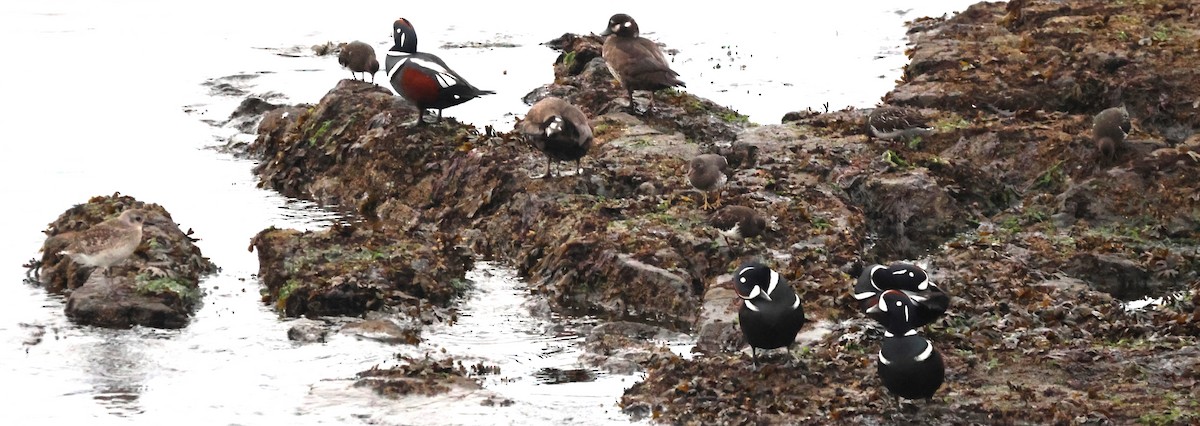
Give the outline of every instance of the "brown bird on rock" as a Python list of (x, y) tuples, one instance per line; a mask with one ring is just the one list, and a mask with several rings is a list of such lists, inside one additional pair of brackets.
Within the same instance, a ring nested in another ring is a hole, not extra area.
[(752, 238), (762, 234), (767, 227), (766, 220), (758, 211), (748, 207), (737, 205), (730, 205), (717, 210), (709, 219), (709, 224), (718, 229), (726, 239), (735, 239)]
[(919, 136), (924, 136), (933, 133), (933, 129), (929, 127), (927, 119), (914, 109), (892, 106), (884, 106), (873, 109), (867, 119), (867, 129), (870, 136), (886, 140), (909, 140)]
[[(378, 61), (373, 47), (366, 43), (359, 41), (354, 41), (343, 46), (338, 56), (338, 61), (341, 66), (350, 70), (354, 79), (357, 80), (357, 73), (371, 73), (371, 82), (374, 83), (374, 75), (380, 70), (380, 65)], [(366, 79), (364, 74), (363, 81)]]
[(629, 99), (629, 109), (634, 110), (633, 90), (646, 90), (651, 91), (647, 112), (653, 109), (655, 91), (686, 84), (677, 78), (679, 74), (671, 69), (663, 53), (653, 41), (641, 37), (638, 25), (633, 18), (625, 14), (615, 14), (610, 19), (607, 27), (600, 35), (607, 36), (602, 47), (602, 55), (611, 73), (627, 91)]
[(94, 225), (75, 236), (74, 240), (63, 250), (58, 254), (70, 257), (74, 262), (90, 267), (99, 267), (103, 268), (105, 276), (108, 276), (109, 268), (121, 262), (131, 255), (140, 244), (143, 231), (143, 225), (146, 219), (146, 212), (138, 209), (131, 209), (123, 212), (119, 216)]
[(716, 205), (719, 205), (720, 197), (720, 190), (725, 184), (727, 180), (725, 171), (728, 167), (727, 160), (723, 156), (716, 154), (703, 154), (696, 157), (691, 161), (687, 177), (690, 184), (695, 188), (703, 193), (704, 201), (702, 209), (711, 209), (708, 197), (708, 192), (717, 190)]
[(1105, 109), (1095, 116), (1092, 129), (1093, 139), (1102, 158), (1109, 160), (1115, 158), (1117, 152), (1123, 148), (1125, 139), (1131, 129), (1131, 125), (1128, 113), (1123, 106)]
[(547, 167), (545, 177), (552, 177), (551, 161), (575, 161), (578, 171), (581, 159), (589, 150), (593, 143), (593, 133), (588, 119), (579, 108), (557, 97), (547, 97), (533, 105), (521, 123), (519, 129), (526, 139), (547, 156)]

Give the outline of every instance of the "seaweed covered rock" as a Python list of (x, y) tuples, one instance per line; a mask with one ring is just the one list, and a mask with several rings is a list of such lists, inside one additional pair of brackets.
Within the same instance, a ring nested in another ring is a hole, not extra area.
[(434, 308), (444, 308), (468, 287), (463, 275), (472, 267), (472, 259), (465, 249), (457, 244), (453, 236), (440, 233), (405, 235), (389, 228), (376, 229), (345, 223), (326, 230), (305, 232), (270, 228), (259, 233), (252, 241), (252, 248), (259, 253), (260, 276), (266, 287), (264, 301), (273, 304), (285, 316), (361, 315), (365, 312), (395, 305), (414, 318), (428, 318), (433, 321), (450, 314), (436, 312)]
[(448, 392), (455, 388), (480, 389), (479, 382), (470, 377), (476, 366), (471, 366), (471, 371), (459, 361), (449, 358), (440, 359), (401, 357), (402, 364), (396, 367), (384, 368), (377, 367), (358, 373), (355, 386), (368, 387), (380, 395), (392, 398), (398, 398), (411, 395), (431, 396)]
[[(160, 328), (180, 328), (188, 324), (188, 318), (200, 305), (201, 291), (198, 285), (201, 277), (216, 271), (216, 266), (203, 255), (188, 233), (182, 231), (162, 206), (139, 201), (129, 196), (115, 194), (111, 196), (99, 196), (69, 209), (48, 226), (46, 241), (43, 246), (38, 281), (50, 292), (67, 294), (66, 314), (77, 323), (123, 329), (136, 325)], [(132, 255), (105, 270), (101, 267), (89, 267), (60, 254), (85, 236), (89, 228), (133, 208), (144, 213), (141, 239)]]

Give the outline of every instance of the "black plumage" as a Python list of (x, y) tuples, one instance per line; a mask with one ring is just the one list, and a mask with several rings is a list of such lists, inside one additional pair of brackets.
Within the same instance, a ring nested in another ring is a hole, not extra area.
[(865, 268), (859, 277), (854, 290), (854, 297), (858, 301), (860, 311), (882, 323), (886, 314), (880, 310), (878, 303), (883, 292), (890, 290), (900, 290), (916, 304), (911, 313), (912, 327), (919, 328), (932, 322), (944, 314), (949, 304), (949, 296), (930, 280), (926, 271), (915, 264), (898, 262), (887, 266), (881, 265), (871, 265)]
[(740, 267), (734, 274), (734, 289), (743, 302), (738, 315), (740, 328), (746, 341), (752, 349), (752, 360), (757, 367), (757, 350), (789, 347), (793, 344), (798, 333), (806, 322), (801, 301), (795, 291), (780, 274), (765, 265), (752, 261)]
[(941, 355), (929, 340), (919, 335), (914, 328), (910, 326), (910, 317), (916, 305), (909, 297), (899, 290), (889, 290), (880, 296), (880, 304), (886, 314), (884, 322), (886, 330), (877, 359), (877, 371), (885, 387), (895, 396), (910, 399), (931, 399), (944, 382), (945, 376), (945, 366)]

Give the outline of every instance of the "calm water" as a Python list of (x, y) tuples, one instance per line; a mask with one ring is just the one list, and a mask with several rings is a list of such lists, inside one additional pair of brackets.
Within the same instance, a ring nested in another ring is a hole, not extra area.
[[(893, 85), (904, 62), (904, 20), (963, 9), (967, 0), (828, 2), (802, 12), (775, 12), (772, 2), (749, 1), (734, 9), (689, 9), (649, 2), (572, 3), (575, 14), (560, 14), (561, 4), (546, 2), (455, 2), (453, 9), (436, 7), (439, 2), (361, 2), (348, 6), (269, 2), (30, 1), (12, 0), (0, 4), (0, 36), (9, 41), (0, 82), (6, 144), (0, 159), (0, 193), (5, 201), (0, 256), (0, 424), (35, 424), (76, 419), (91, 424), (153, 424), (194, 421), (201, 424), (418, 423), (624, 423), (613, 403), (637, 376), (601, 375), (595, 382), (560, 385), (541, 384), (527, 374), (543, 367), (574, 367), (579, 336), (545, 337), (546, 327), (561, 322), (569, 329), (585, 320), (533, 318), (522, 308), (528, 301), (522, 286), (502, 269), (479, 270), (480, 292), (464, 302), (464, 324), (428, 329), (426, 347), (503, 366), (505, 380), (489, 377), (484, 387), (515, 402), (513, 406), (487, 409), (471, 402), (478, 393), (393, 403), (347, 387), (354, 373), (391, 360), (400, 348), (338, 335), (325, 344), (296, 345), (285, 338), (289, 322), (259, 303), (256, 254), (245, 251), (251, 237), (264, 227), (320, 228), (332, 216), (321, 209), (256, 187), (249, 163), (208, 149), (236, 132), (203, 124), (202, 120), (223, 120), (241, 99), (210, 95), (205, 80), (236, 74), (253, 75), (242, 83), (249, 93), (277, 92), (288, 102), (314, 102), (348, 72), (338, 69), (334, 57), (286, 57), (275, 53), (329, 41), (364, 40), (383, 52), (390, 43), (390, 22), (401, 15), (416, 23), (423, 51), (435, 51), (475, 85), (499, 92), (446, 111), (464, 121), (507, 129), (526, 108), (519, 97), (552, 79), (550, 65), (557, 54), (539, 44), (565, 32), (599, 32), (613, 12), (626, 12), (637, 18), (646, 35), (679, 50), (673, 64), (693, 92), (733, 107), (761, 123), (775, 123), (785, 112), (810, 107), (871, 106)], [(22, 283), (24, 262), (39, 255), (43, 227), (64, 210), (92, 196), (117, 192), (164, 205), (183, 229), (194, 228), (202, 251), (224, 270), (204, 281), (205, 305), (185, 330), (107, 330), (73, 326), (62, 317), (63, 299)], [(474, 49), (441, 47), (472, 42), (508, 42), (518, 47)], [(493, 324), (487, 330), (469, 324)]]

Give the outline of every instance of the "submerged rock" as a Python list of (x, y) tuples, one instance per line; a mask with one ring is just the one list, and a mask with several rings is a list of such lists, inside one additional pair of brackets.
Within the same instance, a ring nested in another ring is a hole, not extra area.
[[(115, 194), (111, 196), (99, 196), (69, 209), (48, 226), (46, 241), (43, 245), (38, 280), (49, 292), (67, 294), (66, 313), (76, 323), (114, 328), (125, 328), (137, 325), (158, 328), (180, 328), (187, 325), (189, 317), (200, 305), (201, 291), (198, 285), (201, 277), (217, 270), (216, 266), (203, 255), (190, 236), (191, 230), (185, 233), (173, 222), (169, 213), (161, 206), (138, 201), (132, 197)], [(90, 227), (127, 209), (139, 209), (146, 212), (141, 242), (130, 257), (111, 267), (107, 274), (100, 268), (86, 268), (59, 253), (78, 235)]]

